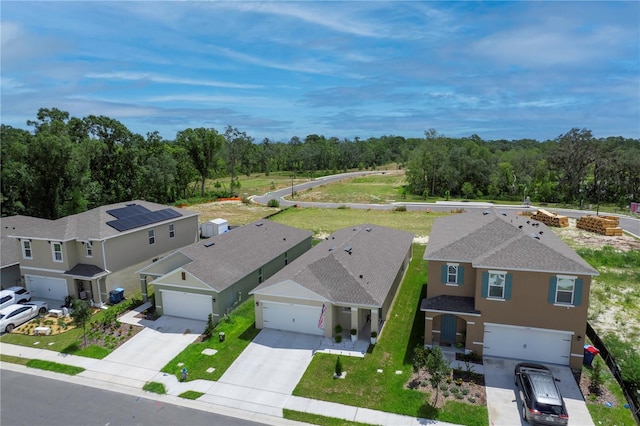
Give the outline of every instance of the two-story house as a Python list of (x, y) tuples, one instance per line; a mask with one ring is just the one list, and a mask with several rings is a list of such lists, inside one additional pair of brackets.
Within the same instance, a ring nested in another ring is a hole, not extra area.
[(425, 345), (457, 346), (480, 354), (568, 365), (578, 369), (582, 364), (591, 278), (599, 273), (542, 223), (509, 211), (490, 209), (485, 211), (475, 211), (440, 218), (435, 221), (424, 256), (428, 264), (427, 296), (421, 303), (421, 309), (425, 314)]
[[(31, 292), (33, 297), (61, 301), (67, 296), (89, 300), (98, 305), (108, 302), (109, 291), (123, 286), (123, 278), (118, 272), (198, 241), (198, 213), (149, 202), (137, 200), (131, 202), (114, 204), (100, 207), (81, 213), (49, 221), (29, 221), (29, 225), (3, 231), (7, 244), (2, 245), (3, 259), (6, 251), (12, 251), (19, 262), (22, 284)], [(131, 276), (136, 289), (140, 285), (133, 270)], [(3, 223), (12, 223), (12, 218), (3, 218)]]

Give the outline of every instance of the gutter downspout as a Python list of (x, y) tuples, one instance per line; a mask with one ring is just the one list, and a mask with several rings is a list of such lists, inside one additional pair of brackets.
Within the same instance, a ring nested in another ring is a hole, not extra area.
[[(105, 241), (104, 239), (101, 241), (102, 245), (103, 265), (103, 270), (108, 271), (106, 260)], [(100, 279), (104, 278), (106, 277), (102, 277), (97, 281), (98, 287), (98, 292), (100, 307), (104, 306), (104, 302), (102, 301), (101, 294), (100, 283)]]

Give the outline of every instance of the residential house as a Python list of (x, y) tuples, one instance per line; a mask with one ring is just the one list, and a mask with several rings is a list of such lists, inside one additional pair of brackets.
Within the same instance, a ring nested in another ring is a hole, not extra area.
[(338, 230), (322, 241), (294, 262), (251, 291), (255, 299), (256, 328), (270, 328), (331, 337), (335, 326), (339, 324), (346, 330), (354, 329), (358, 331), (365, 329), (378, 332), (389, 315), (392, 303), (411, 258), (413, 234), (376, 225), (363, 224)]
[[(114, 204), (95, 208), (85, 212), (50, 221), (32, 218), (23, 226), (16, 226), (6, 230), (6, 236), (2, 246), (2, 259), (16, 257), (19, 261), (22, 281), (33, 297), (61, 301), (67, 296), (89, 300), (98, 305), (109, 302), (109, 292), (124, 285), (118, 273), (134, 265), (153, 259), (198, 240), (198, 213), (144, 201), (137, 200), (131, 202)], [(25, 219), (16, 216), (2, 219), (2, 223), (8, 225)], [(133, 283), (136, 290), (138, 285), (132, 272)]]
[(22, 232), (32, 227), (51, 222), (50, 220), (21, 215), (15, 215), (13, 216), (0, 218), (0, 280), (2, 290), (14, 286), (23, 286), (24, 284), (20, 269), (21, 254), (14, 239), (9, 237), (9, 235)]
[(561, 364), (579, 368), (582, 364), (591, 278), (598, 272), (592, 267), (543, 224), (514, 212), (490, 209), (485, 211), (478, 210), (436, 219), (423, 257), (428, 263), (428, 278), (427, 297), (421, 303), (421, 309), (425, 314), (425, 345), (458, 346), (479, 354)]
[(259, 220), (187, 246), (172, 253), (139, 271), (144, 286), (148, 277), (154, 278), (150, 283), (154, 288), (156, 312), (160, 314), (196, 319), (205, 321), (210, 313), (216, 323), (227, 313), (248, 297), (251, 290), (311, 248), (312, 242), (311, 232), (267, 220)]

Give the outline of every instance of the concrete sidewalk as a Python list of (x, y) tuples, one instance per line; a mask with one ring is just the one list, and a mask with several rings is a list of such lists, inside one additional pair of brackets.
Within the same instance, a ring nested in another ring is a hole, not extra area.
[[(283, 418), (283, 409), (287, 409), (342, 419), (352, 421), (378, 425), (416, 426), (421, 425), (451, 425), (451, 424), (428, 419), (400, 415), (335, 403), (321, 401), (293, 396), (289, 394), (263, 390), (226, 383), (203, 380), (179, 382), (175, 376), (150, 369), (115, 363), (108, 361), (63, 354), (42, 348), (20, 346), (0, 342), (0, 353), (23, 358), (45, 360), (85, 368), (86, 370), (76, 376), (70, 376), (8, 363), (0, 363), (0, 368), (57, 379), (103, 389), (161, 400), (170, 403), (255, 421), (276, 425), (299, 424)], [(150, 381), (164, 383), (168, 395), (160, 395), (143, 391), (144, 384)], [(200, 392), (205, 394), (195, 401), (177, 397), (182, 393), (189, 390)]]

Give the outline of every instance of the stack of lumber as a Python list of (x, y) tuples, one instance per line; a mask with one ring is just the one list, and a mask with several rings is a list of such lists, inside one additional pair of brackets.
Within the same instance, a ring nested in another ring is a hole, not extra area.
[(577, 222), (576, 227), (578, 228), (608, 236), (623, 236), (622, 228), (618, 227), (619, 223), (619, 218), (614, 216), (595, 216), (589, 215), (581, 217)]
[(537, 212), (532, 215), (532, 219), (536, 220), (543, 223), (548, 226), (559, 227), (569, 227), (569, 221), (567, 216), (559, 215), (555, 212), (551, 212), (544, 209), (538, 209)]

